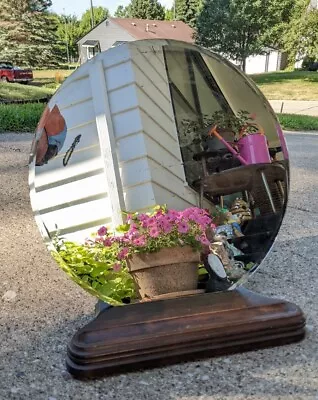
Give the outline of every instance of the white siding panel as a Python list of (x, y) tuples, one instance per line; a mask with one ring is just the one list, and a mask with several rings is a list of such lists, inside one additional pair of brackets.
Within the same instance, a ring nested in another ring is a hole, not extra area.
[(121, 167), (121, 177), (122, 183), (124, 190), (132, 186), (145, 182), (149, 182), (151, 179), (151, 171), (149, 167), (149, 161), (146, 157), (141, 159), (138, 159), (128, 163), (124, 163)]
[[(116, 139), (119, 139), (124, 136), (141, 131), (143, 127), (141, 119), (141, 115), (139, 109), (135, 107), (135, 109), (122, 113), (115, 115), (112, 117), (114, 132)], [(153, 127), (153, 122), (152, 125)]]
[(66, 168), (61, 168), (60, 171), (56, 170), (41, 171), (41, 175), (39, 174), (38, 169), (43, 167), (36, 167), (36, 172), (35, 187), (37, 188), (48, 185), (57, 185), (61, 181), (72, 179), (76, 179), (77, 176), (91, 172), (93, 172), (101, 168), (104, 168), (104, 166), (100, 156), (94, 159), (90, 159), (74, 165), (70, 165)]
[(119, 163), (124, 162), (138, 158), (146, 156), (147, 152), (145, 144), (144, 134), (140, 133), (135, 135), (127, 137), (117, 142), (118, 150), (118, 157)]
[(69, 203), (92, 196), (103, 195), (107, 196), (107, 183), (104, 174), (101, 174), (94, 176), (83, 179), (59, 186), (37, 193), (37, 199), (39, 210), (52, 207), (59, 205), (66, 205)]
[(67, 128), (72, 129), (78, 126), (85, 125), (91, 121), (95, 121), (95, 114), (92, 100), (90, 100), (73, 106), (66, 109), (62, 111), (62, 113), (67, 123)]
[(135, 211), (142, 210), (146, 208), (152, 208), (156, 204), (156, 200), (154, 195), (152, 183), (148, 182), (150, 183), (145, 183), (141, 185), (129, 188), (124, 191), (124, 197), (127, 211)]
[(84, 77), (86, 78), (74, 81), (73, 81), (62, 91), (64, 92), (58, 93), (55, 97), (55, 101), (59, 106), (59, 107), (63, 114), (63, 108), (69, 107), (75, 104), (91, 99), (92, 94), (90, 85), (88, 77)]
[(170, 208), (181, 210), (182, 209), (193, 206), (197, 206), (199, 203), (199, 196), (193, 191), (189, 188), (184, 188), (188, 192), (186, 196), (182, 197), (182, 193), (178, 193), (178, 196), (174, 193), (170, 192), (170, 191), (154, 182), (153, 185), (153, 189), (157, 204), (166, 204)]
[(179, 160), (169, 152), (168, 152), (158, 143), (149, 137), (145, 135), (146, 154), (147, 152), (148, 157), (156, 161), (160, 165), (171, 171), (182, 180), (184, 179), (184, 170), (183, 166)]
[(102, 199), (86, 203), (63, 209), (45, 214), (42, 214), (42, 218), (44, 223), (49, 231), (52, 232), (56, 230), (56, 224), (59, 230), (68, 229), (81, 225), (89, 223), (96, 220), (111, 218), (111, 207), (109, 202), (109, 198)]
[(98, 134), (95, 120), (85, 125), (71, 129), (68, 129), (67, 135), (62, 150), (61, 148), (61, 153), (65, 153), (70, 147), (77, 136), (81, 135), (80, 141), (78, 145), (76, 146), (76, 150), (81, 150), (85, 148), (90, 147), (93, 145), (98, 145), (99, 143)]
[(134, 72), (132, 68), (132, 64), (129, 60), (127, 62), (117, 65), (111, 68), (105, 69), (105, 74), (108, 92), (120, 87), (130, 84), (134, 83), (135, 79)]
[(170, 112), (166, 113), (161, 106), (156, 98), (148, 97), (146, 93), (137, 87), (138, 102), (142, 110), (152, 118), (168, 133), (173, 135), (174, 121), (173, 117)]
[(110, 109), (112, 114), (122, 112), (129, 109), (138, 107), (138, 100), (136, 90), (136, 85), (131, 85), (109, 93), (109, 99)]
[[(78, 170), (81, 170), (81, 164), (85, 164), (87, 162), (91, 160), (98, 160), (100, 157), (100, 150), (99, 146), (95, 146), (87, 149), (79, 150), (75, 150), (72, 155), (66, 167), (63, 164), (63, 159), (65, 155), (64, 154), (60, 154), (56, 157), (49, 161), (49, 163), (40, 167), (37, 167), (37, 177), (44, 175), (49, 171), (51, 171), (57, 175), (64, 176), (71, 167), (78, 168)], [(98, 162), (99, 169), (102, 165), (102, 163)]]
[[(163, 81), (167, 83), (166, 76), (166, 70), (162, 47), (163, 46), (153, 45), (150, 50), (149, 47), (131, 47), (131, 51), (135, 63), (140, 66), (144, 65), (145, 61), (150, 64), (149, 69), (150, 69), (149, 74), (153, 74), (155, 70), (158, 75), (162, 76)], [(139, 45), (140, 46), (140, 42)]]
[(144, 94), (156, 104), (166, 115), (170, 116), (171, 110), (171, 103), (167, 97), (166, 98), (165, 87), (162, 85), (155, 85), (153, 81), (146, 77), (139, 68), (135, 68), (136, 82), (138, 86)]

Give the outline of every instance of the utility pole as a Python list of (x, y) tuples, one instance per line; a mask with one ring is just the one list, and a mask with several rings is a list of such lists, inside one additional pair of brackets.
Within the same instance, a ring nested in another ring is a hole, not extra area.
[(67, 18), (65, 12), (65, 8), (63, 8), (64, 15), (65, 29), (65, 34), (66, 48), (67, 56), (68, 68), (70, 68), (70, 59), (68, 37), (68, 29)]
[(93, 29), (95, 25), (94, 10), (93, 4), (93, 0), (90, 0), (91, 16), (91, 28)]
[(174, 0), (174, 4), (173, 2), (174, 6), (174, 15), (173, 20), (176, 20), (176, 0)]

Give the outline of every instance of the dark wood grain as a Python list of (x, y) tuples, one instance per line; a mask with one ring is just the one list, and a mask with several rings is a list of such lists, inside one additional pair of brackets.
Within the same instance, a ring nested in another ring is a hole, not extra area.
[(305, 319), (303, 313), (296, 305), (282, 300), (265, 297), (243, 289), (233, 291), (198, 295), (182, 298), (135, 304), (106, 310), (90, 323), (76, 333), (68, 347), (67, 368), (75, 376), (81, 378), (90, 378), (136, 368), (151, 367), (199, 357), (207, 357), (300, 341), (305, 336)]

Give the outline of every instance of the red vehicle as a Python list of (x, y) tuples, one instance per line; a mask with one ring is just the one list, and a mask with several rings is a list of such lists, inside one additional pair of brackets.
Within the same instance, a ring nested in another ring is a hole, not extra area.
[(3, 82), (16, 82), (26, 84), (33, 80), (33, 73), (31, 69), (21, 69), (17, 67), (14, 67), (12, 63), (3, 61), (0, 61), (0, 80)]

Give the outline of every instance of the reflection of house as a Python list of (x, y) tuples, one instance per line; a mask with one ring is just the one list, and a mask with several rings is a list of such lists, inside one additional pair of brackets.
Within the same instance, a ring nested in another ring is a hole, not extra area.
[[(115, 47), (103, 54), (98, 55), (94, 62), (86, 63), (73, 73), (50, 101), (49, 107), (58, 106), (68, 126), (68, 133), (63, 147), (58, 155), (43, 166), (36, 168), (32, 201), (47, 231), (53, 236), (58, 226), (61, 235), (73, 240), (83, 239), (101, 225), (113, 226), (121, 223), (122, 210), (142, 211), (147, 210), (157, 204), (166, 204), (171, 208), (181, 209), (199, 203), (199, 197), (194, 185), (201, 173), (201, 166), (193, 159), (202, 147), (193, 139), (191, 132), (186, 135), (182, 127), (185, 119), (199, 124), (204, 115), (213, 115), (217, 110), (236, 114), (243, 109), (255, 114), (257, 122), (264, 128), (270, 148), (280, 147), (274, 118), (270, 118), (271, 112), (266, 102), (230, 63), (224, 63), (217, 55), (200, 53), (196, 47), (175, 41), (152, 40), (129, 43)], [(65, 158), (70, 161), (65, 165)]]
[(193, 29), (181, 21), (163, 21), (115, 18), (110, 18), (103, 21), (78, 41), (80, 58), (82, 63), (93, 57), (98, 53), (125, 42), (147, 39), (173, 39), (193, 43)]
[[(136, 40), (153, 39), (171, 39), (194, 43), (193, 35), (194, 33), (193, 29), (181, 21), (163, 21), (117, 18), (110, 18), (103, 21), (78, 41), (81, 64), (92, 58), (100, 52), (122, 43)], [(264, 54), (250, 57), (247, 59), (246, 68), (246, 73), (257, 73), (277, 71), (281, 69), (281, 53), (274, 49), (268, 48)]]

